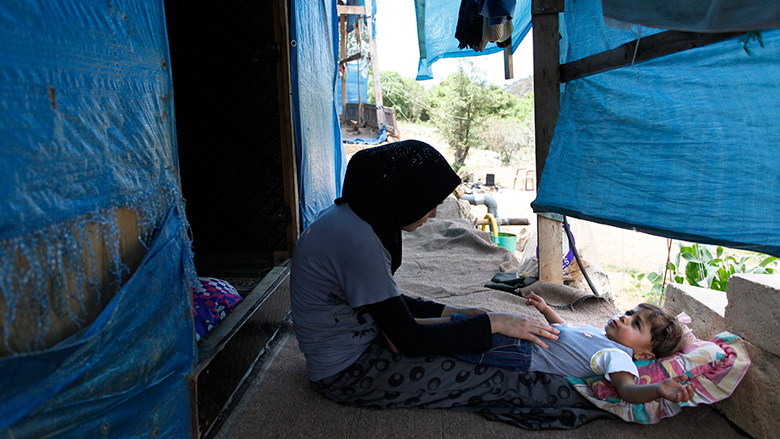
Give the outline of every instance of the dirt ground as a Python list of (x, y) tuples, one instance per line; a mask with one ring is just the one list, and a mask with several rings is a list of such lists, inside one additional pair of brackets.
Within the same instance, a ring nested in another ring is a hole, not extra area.
[[(631, 273), (645, 273), (658, 270), (667, 260), (667, 239), (629, 230), (583, 221), (590, 229), (593, 239), (596, 256), (603, 272), (607, 274), (614, 302), (619, 309), (632, 309), (637, 303), (648, 300), (642, 294), (650, 288), (646, 283), (641, 289), (635, 286)], [(502, 164), (497, 153), (484, 150), (471, 150), (465, 164), (472, 170), (476, 181), (486, 182), (487, 174), (494, 174), (496, 190), (483, 187), (484, 193), (491, 195), (495, 199), (498, 206), (499, 218), (528, 218), (530, 226), (502, 226), (501, 230), (521, 236), (529, 236), (536, 231), (536, 217), (530, 206), (536, 195), (536, 190), (524, 191), (525, 168)], [(389, 141), (412, 139), (423, 140), (438, 149), (449, 161), (453, 161), (453, 155), (448, 146), (440, 142), (431, 130), (415, 125), (405, 126), (401, 124), (398, 137), (388, 137)], [(376, 131), (361, 128), (360, 132), (347, 132), (343, 130), (343, 139), (358, 138), (372, 138), (376, 136)], [(474, 217), (483, 218), (487, 212), (487, 206), (471, 206), (471, 212)], [(362, 145), (344, 144), (347, 157), (368, 146)], [(677, 247), (673, 245), (671, 258)], [(518, 258), (522, 257), (522, 252), (516, 252)], [(575, 231), (575, 240), (579, 239)]]

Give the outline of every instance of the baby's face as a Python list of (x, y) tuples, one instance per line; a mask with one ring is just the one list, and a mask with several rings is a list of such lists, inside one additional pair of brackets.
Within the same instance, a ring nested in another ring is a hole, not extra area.
[(614, 317), (608, 322), (605, 328), (606, 334), (609, 339), (632, 349), (635, 355), (641, 352), (647, 351), (652, 352), (652, 325), (650, 319), (651, 310), (638, 307), (628, 311), (624, 315)]

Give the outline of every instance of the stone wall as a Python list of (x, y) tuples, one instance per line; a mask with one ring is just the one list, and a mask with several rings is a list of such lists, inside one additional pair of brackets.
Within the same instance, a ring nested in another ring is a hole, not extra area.
[(745, 377), (730, 398), (715, 404), (715, 408), (750, 435), (756, 438), (776, 438), (780, 432), (780, 352), (780, 276), (770, 275), (741, 274), (731, 277), (726, 293), (687, 285), (671, 284), (667, 287), (665, 308), (675, 314), (685, 311), (692, 319), (691, 328), (698, 338), (706, 340), (723, 331), (729, 331), (742, 337), (747, 347), (752, 363)]

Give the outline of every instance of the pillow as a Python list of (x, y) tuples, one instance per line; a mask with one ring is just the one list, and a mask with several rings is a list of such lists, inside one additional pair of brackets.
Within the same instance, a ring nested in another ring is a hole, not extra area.
[(193, 312), (196, 334), (196, 340), (200, 340), (206, 333), (231, 312), (242, 299), (234, 287), (226, 281), (220, 279), (205, 277), (199, 277), (198, 282), (192, 291), (193, 299)]
[(673, 416), (680, 412), (682, 407), (702, 404), (711, 404), (729, 397), (744, 376), (751, 362), (742, 339), (728, 331), (717, 335), (710, 341), (697, 340), (686, 326), (686, 343), (681, 352), (669, 357), (648, 361), (635, 362), (639, 370), (640, 384), (658, 383), (666, 379), (685, 374), (695, 386), (695, 394), (690, 401), (683, 403), (674, 403), (662, 398), (643, 404), (631, 404), (620, 399), (612, 383), (602, 376), (595, 376), (583, 379), (566, 377), (575, 389), (595, 405), (620, 417), (626, 421), (645, 424), (654, 424), (664, 418)]

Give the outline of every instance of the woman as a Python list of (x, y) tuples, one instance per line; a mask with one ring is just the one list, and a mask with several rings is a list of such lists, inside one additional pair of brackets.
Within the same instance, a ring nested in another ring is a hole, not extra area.
[[(436, 208), (459, 184), (460, 180), (443, 157), (431, 146), (419, 141), (405, 141), (360, 151), (354, 155), (348, 165), (342, 196), (319, 216), (301, 236), (293, 256), (291, 272), (291, 295), (293, 323), (300, 347), (306, 358), (308, 374), (316, 389), (332, 400), (349, 405), (382, 408), (449, 408), (483, 412), (490, 417), (530, 428), (542, 428), (547, 424), (560, 428), (572, 428), (586, 420), (585, 413), (571, 407), (588, 405), (562, 378), (544, 374), (520, 373), (463, 362), (447, 355), (483, 352), (492, 348), (492, 333), (526, 339), (546, 348), (543, 338), (555, 339), (557, 330), (539, 321), (512, 314), (496, 313), (480, 308), (457, 308), (401, 295), (392, 277), (402, 259), (401, 230), (412, 232), (436, 214)], [(450, 321), (451, 313), (465, 314), (472, 317)]]

